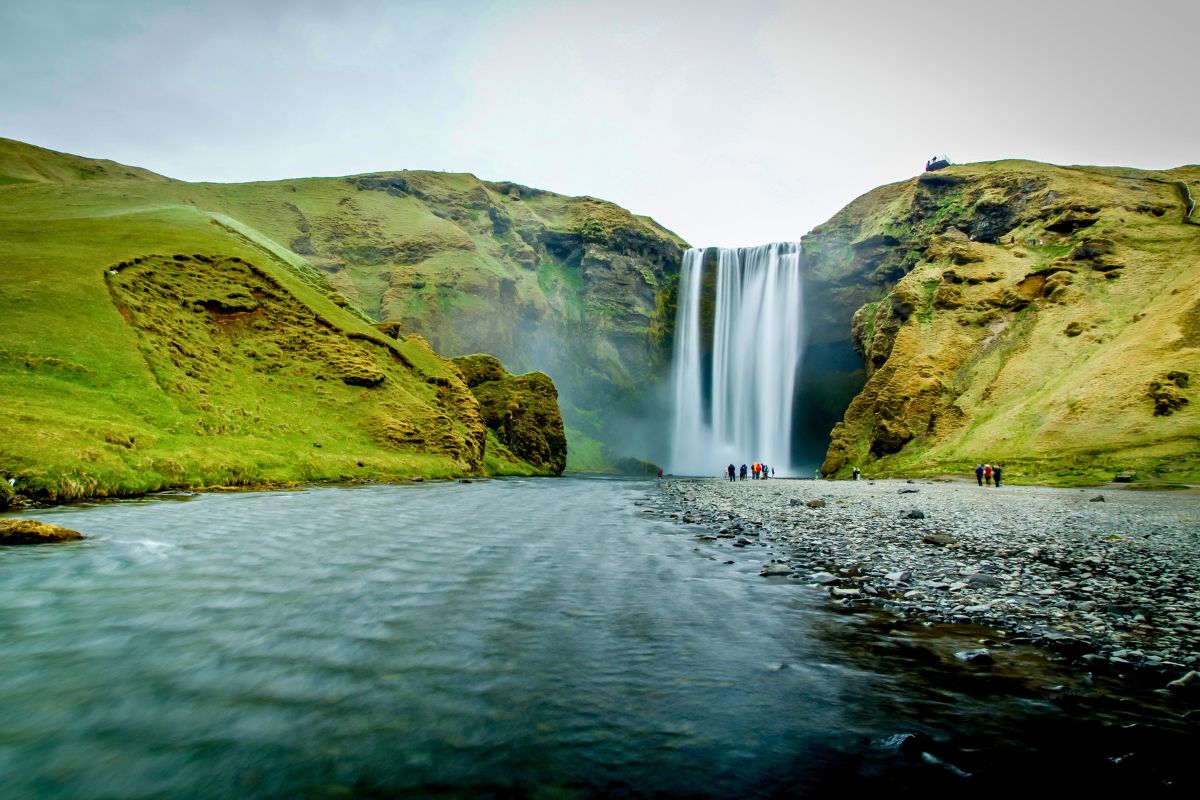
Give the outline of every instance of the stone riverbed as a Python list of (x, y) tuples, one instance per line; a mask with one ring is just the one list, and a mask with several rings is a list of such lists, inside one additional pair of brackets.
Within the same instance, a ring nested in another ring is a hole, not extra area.
[[(1097, 672), (1154, 674), (1192, 695), (1200, 683), (1200, 581), (1200, 495), (1106, 489), (1056, 489), (1040, 487), (982, 487), (962, 482), (883, 480), (866, 481), (667, 479), (660, 481), (665, 513), (695, 526), (701, 546), (741, 548), (762, 554), (763, 579), (793, 581), (848, 605), (872, 604), (908, 621), (970, 623), (1001, 631), (1009, 642), (1026, 642), (1052, 649)], [(985, 648), (960, 654), (963, 660), (990, 658)]]

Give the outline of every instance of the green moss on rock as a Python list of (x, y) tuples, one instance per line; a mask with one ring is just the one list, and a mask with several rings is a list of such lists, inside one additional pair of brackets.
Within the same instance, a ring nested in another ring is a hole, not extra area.
[(548, 474), (560, 475), (566, 467), (567, 442), (558, 400), (558, 393), (553, 381), (545, 373), (535, 372), (514, 376), (506, 372), (498, 359), (488, 355), (478, 354), (452, 359), (479, 402), (484, 421), (499, 442), (514, 455)]
[(83, 540), (83, 535), (73, 530), (35, 520), (15, 519), (0, 519), (0, 546), (53, 543)]

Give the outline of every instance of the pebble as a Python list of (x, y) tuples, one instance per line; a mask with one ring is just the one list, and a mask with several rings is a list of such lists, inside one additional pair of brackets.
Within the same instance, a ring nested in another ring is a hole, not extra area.
[[(1118, 492), (1101, 503), (1081, 490), (1010, 486), (999, 489), (958, 482), (921, 482), (922, 510), (913, 509), (898, 491), (912, 481), (800, 481), (732, 482), (709, 479), (670, 479), (657, 483), (669, 506), (725, 537), (753, 536), (777, 561), (763, 565), (763, 576), (808, 575), (807, 582), (831, 587), (830, 594), (849, 605), (872, 604), (913, 620), (964, 622), (1010, 632), (1009, 641), (1024, 639), (1065, 651), (1083, 667), (1154, 668), (1167, 680), (1200, 670), (1200, 559), (1195, 531), (1200, 514), (1200, 497), (1188, 494)], [(698, 538), (707, 547), (725, 546), (710, 534)]]

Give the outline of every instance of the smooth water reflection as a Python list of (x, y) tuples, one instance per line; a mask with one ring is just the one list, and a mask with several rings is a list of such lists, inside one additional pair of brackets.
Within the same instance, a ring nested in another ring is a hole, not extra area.
[(576, 795), (651, 794), (744, 797), (830, 791), (847, 783), (933, 788), (966, 780), (951, 770), (886, 745), (887, 736), (911, 731), (945, 739), (966, 728), (1007, 746), (1020, 741), (1042, 714), (1062, 712), (1040, 700), (937, 684), (955, 668), (888, 658), (900, 639), (875, 630), (869, 620), (834, 614), (821, 594), (756, 576), (765, 553), (697, 546), (695, 531), (634, 505), (651, 487), (645, 482), (568, 479), (317, 489), (296, 492), (201, 496), (187, 503), (153, 501), (57, 510), (36, 516), (88, 533), (86, 543), (0, 551), (0, 796), (8, 798)]

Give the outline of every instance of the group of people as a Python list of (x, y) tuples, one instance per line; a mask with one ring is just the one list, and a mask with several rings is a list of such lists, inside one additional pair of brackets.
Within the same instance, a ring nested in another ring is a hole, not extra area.
[(756, 462), (748, 467), (746, 464), (741, 465), (740, 470), (733, 464), (729, 464), (724, 471), (729, 481), (734, 481), (738, 479), (745, 480), (748, 476), (754, 479), (766, 479), (774, 476), (774, 469), (764, 464)]
[(975, 468), (975, 473), (979, 487), (985, 485), (998, 487), (1001, 485), (1002, 469), (1000, 465), (982, 464), (977, 464)]

